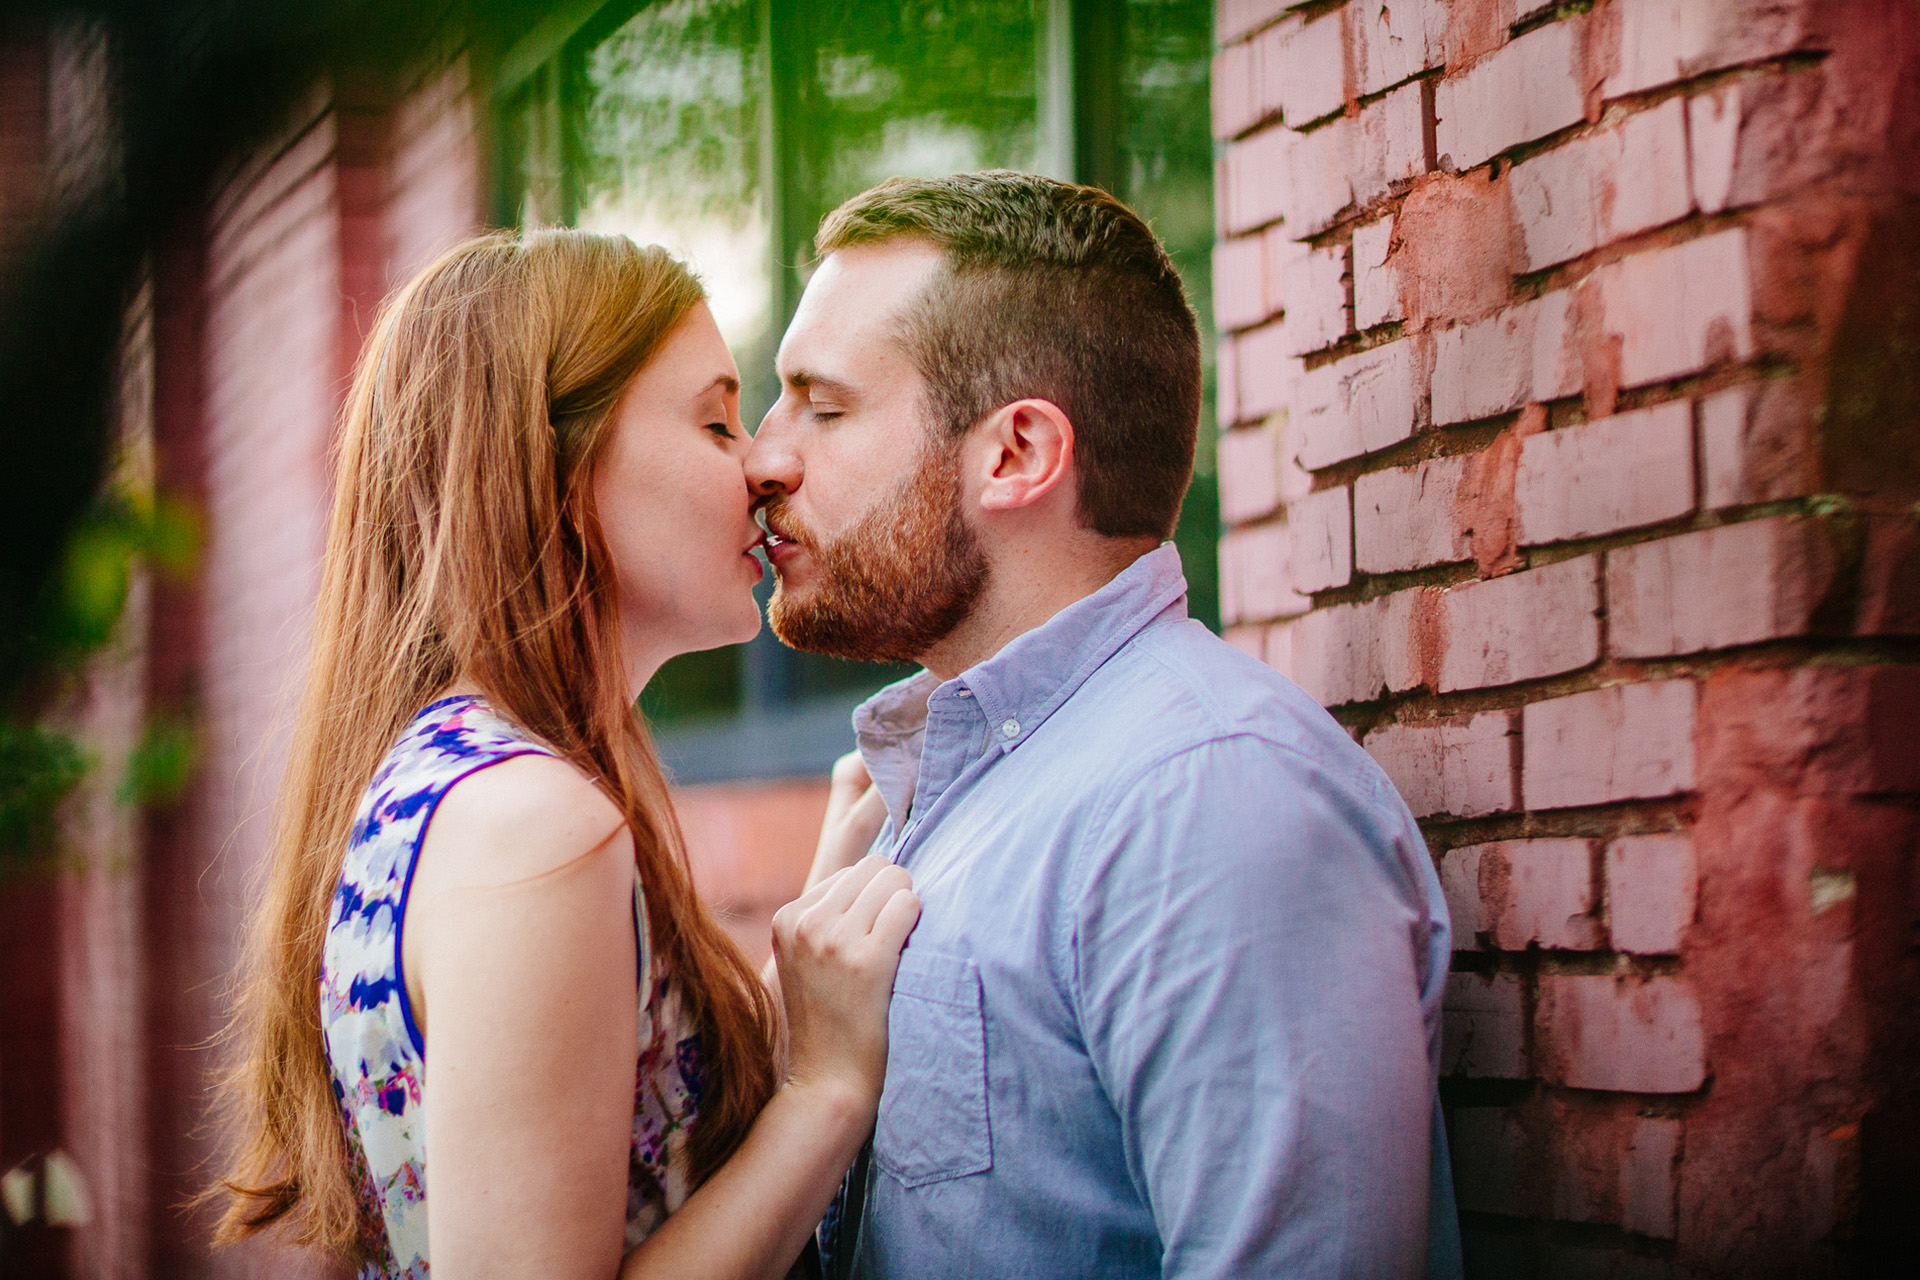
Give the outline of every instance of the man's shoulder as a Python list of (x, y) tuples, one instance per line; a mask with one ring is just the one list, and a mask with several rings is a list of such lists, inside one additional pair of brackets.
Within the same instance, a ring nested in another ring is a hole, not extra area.
[(1124, 717), (1132, 731), (1085, 744), (1089, 748), (1122, 756), (1165, 757), (1228, 738), (1269, 746), (1278, 757), (1291, 756), (1314, 762), (1353, 765), (1366, 758), (1343, 727), (1289, 678), (1219, 638), (1198, 622), (1186, 620), (1151, 625), (1127, 644), (1087, 681), (1076, 700)]

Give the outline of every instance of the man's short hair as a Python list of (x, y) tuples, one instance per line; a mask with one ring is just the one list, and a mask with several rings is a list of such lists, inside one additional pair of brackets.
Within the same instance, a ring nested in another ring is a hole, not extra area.
[(1000, 406), (1031, 397), (1053, 402), (1075, 426), (1079, 515), (1084, 525), (1108, 537), (1171, 536), (1191, 474), (1202, 392), (1201, 354), (1197, 323), (1170, 258), (1149, 227), (1120, 201), (1099, 189), (1017, 172), (985, 171), (938, 179), (894, 178), (848, 200), (824, 219), (814, 243), (818, 257), (852, 246), (912, 237), (931, 241), (945, 251), (949, 264), (905, 317), (907, 353), (926, 382), (934, 430), (956, 439)]

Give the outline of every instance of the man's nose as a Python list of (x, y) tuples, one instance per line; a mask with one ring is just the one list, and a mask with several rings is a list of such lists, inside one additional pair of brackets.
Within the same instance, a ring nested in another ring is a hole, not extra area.
[(765, 415), (755, 435), (747, 456), (745, 467), (747, 483), (752, 493), (759, 498), (794, 492), (800, 486), (803, 470), (798, 453), (782, 419), (781, 406), (777, 402)]

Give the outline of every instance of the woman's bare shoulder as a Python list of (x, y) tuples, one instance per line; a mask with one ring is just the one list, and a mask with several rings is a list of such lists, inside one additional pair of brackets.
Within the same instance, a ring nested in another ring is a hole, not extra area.
[[(631, 836), (619, 807), (593, 781), (565, 760), (547, 754), (525, 754), (481, 769), (456, 783), (443, 798), (429, 828), (422, 862), (440, 865), (436, 878), (448, 886), (518, 883), (547, 875), (595, 854), (631, 863)], [(437, 847), (459, 847), (458, 859), (434, 859), (431, 854)]]

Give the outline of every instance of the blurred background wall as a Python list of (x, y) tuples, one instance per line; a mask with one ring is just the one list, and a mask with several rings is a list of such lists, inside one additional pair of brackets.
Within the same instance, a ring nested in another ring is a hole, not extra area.
[[(1199, 616), (1303, 684), (1375, 753), (1423, 819), (1458, 934), (1443, 1086), (1474, 1276), (1880, 1275), (1910, 1256), (1920, 1070), (1920, 800), (1920, 564), (1914, 145), (1920, 117), (1915, 11), (1897, 0), (1220, 0), (423, 0), (419, 4), (16, 0), (0, 17), (0, 1166), (0, 1275), (304, 1275), (325, 1269), (264, 1244), (213, 1256), (187, 1200), (210, 1176), (204, 1095), (243, 903), (257, 869), (316, 580), (337, 406), (374, 306), (437, 250), (486, 225), (568, 222), (667, 243), (702, 272), (746, 378), (749, 422), (772, 400), (771, 363), (820, 214), (879, 178), (1003, 165), (1102, 183), (1144, 212), (1168, 242), (1207, 328), (1210, 419), (1179, 541)], [(643, 700), (672, 770), (701, 889), (750, 951), (765, 953), (767, 917), (799, 886), (850, 707), (900, 670), (791, 654), (766, 637), (671, 663)]]

